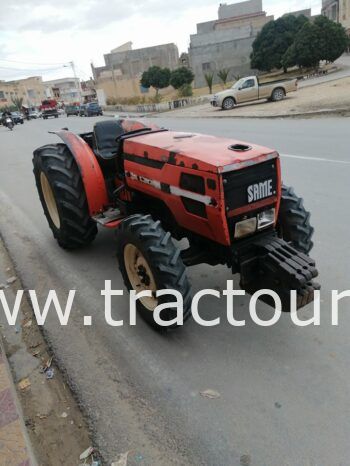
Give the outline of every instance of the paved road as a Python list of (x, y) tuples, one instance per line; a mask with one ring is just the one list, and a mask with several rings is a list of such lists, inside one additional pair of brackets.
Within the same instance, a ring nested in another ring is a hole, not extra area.
[[(19, 270), (26, 287), (36, 288), (43, 299), (50, 287), (58, 288), (60, 295), (65, 296), (68, 288), (76, 288), (78, 297), (70, 325), (62, 329), (52, 315), (45, 327), (45, 334), (90, 420), (93, 435), (109, 461), (123, 451), (132, 450), (129, 464), (162, 465), (173, 464), (223, 466), (312, 466), (348, 465), (350, 425), (349, 412), (349, 345), (350, 322), (349, 301), (340, 303), (340, 325), (336, 328), (330, 326), (330, 289), (349, 289), (349, 230), (348, 213), (350, 165), (348, 139), (349, 119), (332, 119), (279, 121), (243, 120), (169, 120), (157, 117), (156, 122), (181, 130), (199, 131), (242, 139), (275, 147), (283, 154), (283, 179), (305, 197), (316, 230), (314, 254), (318, 264), (323, 288), (321, 326), (296, 328), (286, 313), (274, 328), (260, 328), (250, 321), (247, 311), (248, 298), (236, 299), (236, 317), (248, 319), (245, 328), (233, 328), (225, 320), (225, 303), (214, 298), (204, 301), (200, 311), (205, 318), (223, 317), (219, 327), (206, 329), (191, 322), (184, 328), (167, 336), (158, 335), (141, 322), (135, 327), (110, 328), (105, 325), (103, 314), (103, 302), (99, 294), (105, 279), (112, 279), (114, 288), (123, 288), (116, 262), (113, 233), (102, 231), (91, 248), (69, 254), (57, 247), (46, 224), (33, 182), (31, 163), (31, 151), (39, 145), (57, 140), (46, 131), (66, 126), (78, 131), (88, 129), (95, 119), (70, 119), (26, 122), (11, 133), (0, 126), (0, 230)], [(188, 269), (194, 289), (214, 287), (223, 288), (230, 274), (227, 268), (202, 265)], [(114, 299), (115, 317), (127, 318), (127, 296)], [(206, 389), (218, 390), (222, 397), (212, 400), (201, 397), (198, 392)], [(92, 315), (93, 327), (83, 327), (83, 315)], [(272, 312), (263, 305), (258, 305), (262, 317), (269, 318)], [(311, 317), (312, 309), (304, 310), (304, 318)]]

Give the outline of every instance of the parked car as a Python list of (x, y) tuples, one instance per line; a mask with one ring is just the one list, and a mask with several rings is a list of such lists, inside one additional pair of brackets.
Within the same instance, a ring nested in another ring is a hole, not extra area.
[(84, 113), (84, 116), (92, 116), (97, 115), (95, 116), (102, 115), (103, 115), (103, 112), (101, 107), (100, 106), (97, 102), (91, 102), (85, 105)]
[(15, 124), (22, 124), (24, 123), (24, 119), (22, 114), (19, 112), (11, 112), (12, 120), (13, 120)]
[(87, 105), (84, 104), (80, 105), (79, 110), (79, 116), (85, 116), (85, 110), (86, 106)]
[(233, 109), (238, 104), (263, 99), (274, 101), (278, 101), (283, 100), (286, 94), (297, 90), (297, 79), (286, 79), (264, 83), (260, 83), (258, 77), (254, 76), (249, 76), (239, 80), (229, 89), (216, 93), (211, 100), (211, 105), (215, 107), (220, 107), (225, 110)]
[(29, 110), (28, 117), (29, 115), (29, 119), (36, 119), (41, 117), (41, 114), (37, 111), (33, 110)]
[(78, 116), (79, 114), (80, 107), (77, 105), (67, 105), (65, 108), (65, 112), (67, 117), (71, 115), (73, 115)]

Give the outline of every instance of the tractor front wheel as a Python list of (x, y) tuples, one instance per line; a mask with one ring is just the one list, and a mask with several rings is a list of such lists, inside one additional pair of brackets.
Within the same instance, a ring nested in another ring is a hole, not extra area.
[[(179, 249), (174, 245), (170, 233), (163, 230), (160, 221), (154, 221), (150, 215), (133, 215), (122, 222), (117, 234), (117, 255), (120, 269), (127, 289), (139, 292), (151, 289), (152, 295), (138, 299), (136, 303), (136, 309), (144, 320), (152, 326), (159, 330), (177, 327), (175, 322), (167, 326), (161, 326), (154, 320), (154, 311), (157, 306), (164, 303), (172, 303), (176, 301), (175, 295), (164, 295), (157, 298), (156, 294), (157, 290), (169, 289), (178, 291), (183, 297), (183, 323), (191, 316), (191, 289), (186, 272), (186, 268), (182, 261)], [(176, 308), (168, 307), (161, 311), (160, 318), (164, 321), (172, 321), (176, 316)]]
[(97, 233), (96, 223), (90, 218), (85, 191), (79, 170), (73, 155), (65, 144), (45, 145), (40, 150), (36, 151), (33, 158), (34, 172), (37, 188), (44, 212), (54, 236), (62, 248), (73, 249), (88, 245), (93, 241)]
[(276, 227), (280, 237), (289, 242), (298, 250), (306, 254), (310, 252), (313, 246), (312, 237), (314, 230), (310, 223), (310, 213), (305, 208), (303, 204), (303, 199), (296, 195), (292, 187), (288, 187), (283, 185), (281, 199), (279, 214)]

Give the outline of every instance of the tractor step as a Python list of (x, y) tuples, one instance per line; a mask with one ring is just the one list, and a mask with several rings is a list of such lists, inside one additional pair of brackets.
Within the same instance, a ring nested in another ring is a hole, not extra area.
[(110, 223), (125, 217), (125, 215), (121, 213), (120, 209), (116, 208), (111, 208), (97, 215), (92, 217), (92, 218), (95, 222), (104, 226), (105, 226)]

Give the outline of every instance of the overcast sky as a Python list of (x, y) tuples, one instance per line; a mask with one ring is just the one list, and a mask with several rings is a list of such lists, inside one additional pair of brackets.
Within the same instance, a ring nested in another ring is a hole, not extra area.
[[(103, 54), (129, 40), (133, 42), (133, 49), (165, 43), (174, 42), (178, 47), (180, 52), (187, 51), (190, 34), (196, 33), (196, 23), (211, 20), (217, 18), (217, 11), (220, 1), (204, 0), (118, 0), (0, 0), (0, 79), (6, 80), (35, 75), (43, 75), (45, 80), (59, 77), (72, 76), (72, 70), (68, 67), (64, 67), (62, 63), (74, 60), (79, 77), (86, 79), (91, 75), (90, 66), (91, 60), (95, 66), (104, 65)], [(263, 6), (267, 14), (277, 17), (287, 12), (312, 7), (313, 14), (320, 14), (321, 0), (263, 0)], [(226, 3), (237, 3), (227, 0)]]

